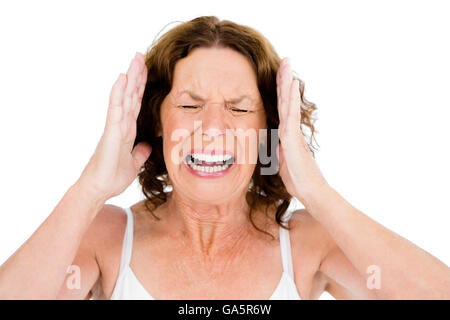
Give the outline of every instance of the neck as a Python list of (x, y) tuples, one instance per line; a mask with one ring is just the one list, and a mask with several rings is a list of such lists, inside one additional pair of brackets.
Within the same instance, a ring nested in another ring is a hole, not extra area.
[(250, 209), (245, 198), (245, 194), (237, 197), (223, 204), (212, 204), (196, 202), (186, 198), (181, 194), (173, 190), (167, 202), (167, 210), (169, 223), (176, 236), (179, 237), (194, 254), (198, 254), (206, 260), (214, 259), (220, 256), (225, 257), (229, 255), (234, 255), (239, 248), (239, 244), (244, 244), (250, 233), (249, 232), (251, 225), (248, 215)]

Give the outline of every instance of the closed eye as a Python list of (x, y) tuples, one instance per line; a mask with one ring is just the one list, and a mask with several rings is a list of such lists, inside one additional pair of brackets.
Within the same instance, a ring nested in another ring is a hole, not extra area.
[(231, 111), (237, 112), (241, 112), (244, 113), (249, 111), (247, 110), (246, 110), (235, 108), (231, 108)]
[[(248, 113), (249, 111), (250, 110), (241, 109), (233, 107), (232, 107), (228, 109), (232, 111), (232, 112), (241, 113)], [(201, 108), (201, 106), (191, 105), (181, 105), (180, 108), (187, 109), (195, 110), (196, 109)]]
[(181, 108), (188, 109), (195, 109), (200, 107), (198, 106), (192, 106), (188, 105), (184, 105), (180, 107), (183, 107)]

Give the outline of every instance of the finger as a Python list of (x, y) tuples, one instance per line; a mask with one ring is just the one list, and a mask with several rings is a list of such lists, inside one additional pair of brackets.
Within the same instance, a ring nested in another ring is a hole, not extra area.
[(126, 78), (124, 74), (120, 73), (117, 79), (113, 85), (112, 88), (110, 95), (110, 106), (121, 106), (122, 104), (123, 96), (124, 92), (122, 89), (125, 87), (126, 83)]
[(145, 56), (142, 54), (138, 52), (137, 51), (135, 59), (137, 60), (138, 66), (138, 72), (136, 76), (136, 80), (137, 80), (136, 84), (137, 88), (139, 88), (141, 84), (142, 74), (143, 73), (146, 71), (146, 67)]
[(300, 126), (301, 118), (301, 107), (300, 109), (301, 103), (299, 82), (298, 78), (292, 81), (290, 91), (290, 97), (287, 109), (287, 119), (289, 128), (293, 130), (298, 128)]
[(141, 100), (143, 96), (144, 90), (146, 86), (147, 78), (148, 73), (147, 68), (148, 67), (144, 66), (141, 76), (140, 84), (138, 94), (139, 92), (139, 99)]
[(136, 54), (136, 58), (138, 62), (139, 68), (138, 67), (139, 72), (136, 76), (136, 88), (134, 93), (133, 91), (132, 102), (132, 110), (131, 110), (135, 118), (136, 118), (139, 113), (140, 104), (145, 87), (146, 77), (146, 71), (147, 69), (145, 63), (145, 58), (143, 54), (137, 52)]
[(280, 92), (280, 104), (281, 112), (283, 116), (284, 119), (287, 120), (287, 116), (289, 104), (290, 95), (292, 80), (292, 72), (289, 60), (287, 59), (286, 58), (285, 65), (285, 66), (281, 75)]
[(136, 135), (136, 131), (137, 123), (134, 118), (131, 112), (128, 112), (128, 113), (124, 115), (124, 119), (121, 123), (121, 127), (123, 135), (123, 139), (122, 141), (124, 148), (129, 154), (132, 150), (133, 146)]
[(287, 130), (288, 134), (293, 134), (297, 137), (299, 137), (301, 143), (304, 148), (308, 149), (306, 140), (301, 129), (301, 107), (300, 84), (300, 79), (295, 79), (292, 84), (291, 98), (288, 116), (288, 120), (289, 122)]
[[(140, 110), (142, 100), (142, 96), (143, 92), (142, 85), (140, 85), (136, 90), (136, 91), (133, 95), (133, 106), (132, 113), (135, 120), (137, 120)], [(142, 79), (142, 74), (141, 77)]]
[(277, 97), (277, 106), (279, 117), (280, 123), (283, 121), (280, 107), (281, 101), (281, 96), (280, 98), (281, 90), (280, 92), (281, 82), (281, 75), (283, 71), (285, 64), (285, 62), (284, 64), (286, 58), (282, 59), (284, 60), (281, 60), (279, 67), (277, 71), (276, 79)]
[(146, 86), (147, 78), (147, 68), (144, 64), (144, 67), (139, 80), (139, 85), (137, 89), (137, 99), (136, 103), (133, 108), (133, 113), (136, 120), (138, 116), (140, 111), (143, 95)]
[(278, 67), (276, 78), (277, 84), (279, 84), (281, 79), (281, 75), (282, 71), (286, 64), (286, 60), (288, 60), (288, 57), (283, 58), (280, 62), (279, 67), (279, 69)]
[(126, 75), (121, 73), (115, 83), (113, 84), (110, 95), (109, 107), (107, 112), (107, 116), (106, 127), (111, 126), (120, 122), (123, 116), (123, 105), (124, 89), (126, 85)]
[(135, 90), (136, 90), (137, 74), (138, 76), (140, 70), (139, 61), (137, 55), (136, 56), (132, 61), (127, 72), (127, 80), (128, 80), (126, 89), (125, 90), (124, 102), (123, 103), (125, 112), (129, 112), (132, 106), (132, 95)]
[(278, 87), (278, 110), (281, 124), (285, 122), (287, 114), (287, 109), (286, 108), (289, 100), (290, 84), (292, 80), (292, 74), (288, 58), (284, 58), (282, 62), (279, 72)]

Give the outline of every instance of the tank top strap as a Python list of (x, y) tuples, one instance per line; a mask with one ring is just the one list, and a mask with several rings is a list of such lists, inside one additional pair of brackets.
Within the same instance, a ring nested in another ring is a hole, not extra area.
[(132, 251), (133, 242), (134, 222), (134, 218), (133, 213), (129, 207), (128, 206), (125, 210), (125, 211), (127, 215), (127, 222), (124, 236), (123, 241), (121, 258), (119, 275), (120, 274), (121, 274), (130, 263)]
[(286, 272), (294, 279), (293, 265), (292, 261), (291, 248), (290, 241), (289, 232), (290, 231), (285, 229), (280, 226), (279, 228), (280, 236), (279, 234), (280, 240), (281, 255), (282, 259), (283, 269)]

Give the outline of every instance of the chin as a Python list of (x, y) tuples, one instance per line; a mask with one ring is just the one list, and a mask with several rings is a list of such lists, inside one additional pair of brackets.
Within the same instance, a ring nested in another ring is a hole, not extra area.
[(223, 182), (219, 182), (218, 180), (209, 180), (207, 181), (197, 181), (189, 183), (184, 184), (182, 188), (184, 194), (188, 197), (200, 203), (217, 204), (226, 203), (231, 201), (232, 197), (236, 195), (237, 188)]

